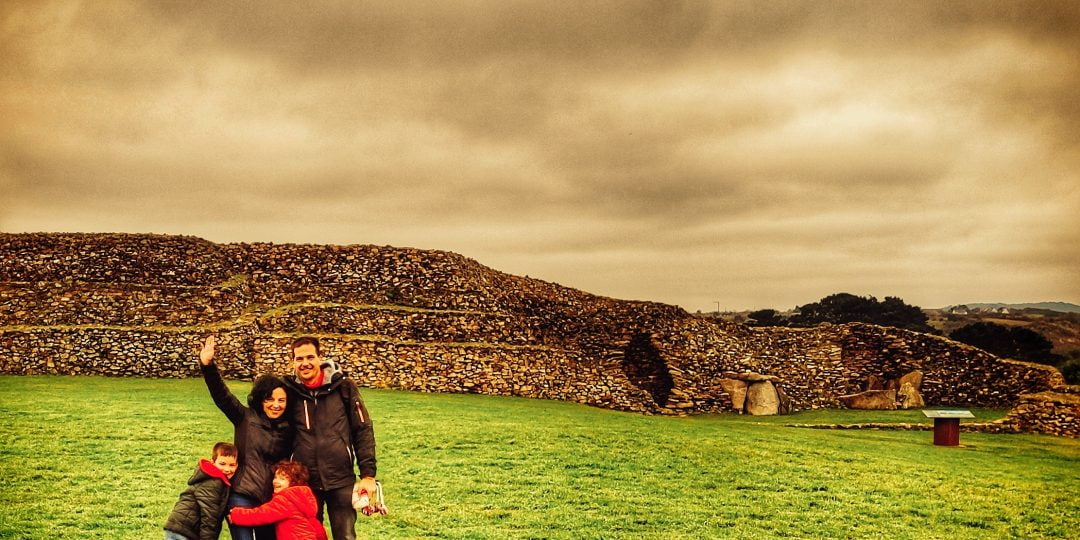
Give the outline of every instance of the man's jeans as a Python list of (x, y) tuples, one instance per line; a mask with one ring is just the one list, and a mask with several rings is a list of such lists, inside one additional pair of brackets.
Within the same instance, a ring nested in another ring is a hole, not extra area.
[[(261, 526), (256, 528), (239, 526), (233, 524), (230, 522), (228, 523), (230, 534), (233, 540), (275, 540), (275, 534), (274, 525)], [(229, 511), (234, 507), (255, 507), (260, 506), (258, 500), (239, 493), (230, 493), (228, 500), (227, 507)]]
[(355, 524), (357, 516), (356, 510), (352, 506), (352, 497), (353, 485), (331, 490), (313, 490), (318, 503), (318, 508), (316, 518), (321, 524), (323, 516), (323, 508), (325, 504), (331, 528), (333, 540), (355, 540)]
[(164, 540), (190, 540), (185, 536), (166, 529), (164, 532)]

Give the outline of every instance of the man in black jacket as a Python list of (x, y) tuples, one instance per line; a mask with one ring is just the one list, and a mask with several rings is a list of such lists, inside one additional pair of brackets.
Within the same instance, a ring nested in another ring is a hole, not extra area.
[(354, 382), (344, 376), (333, 362), (327, 361), (322, 357), (317, 338), (301, 337), (293, 341), (291, 348), (292, 366), (296, 374), (285, 377), (292, 422), (296, 430), (293, 459), (304, 464), (310, 471), (309, 483), (319, 504), (317, 517), (321, 522), (324, 504), (327, 510), (334, 540), (355, 540), (356, 511), (352, 505), (352, 496), (356, 482), (353, 464), (354, 459), (361, 479), (356, 488), (374, 495), (376, 468), (374, 433), (372, 423)]

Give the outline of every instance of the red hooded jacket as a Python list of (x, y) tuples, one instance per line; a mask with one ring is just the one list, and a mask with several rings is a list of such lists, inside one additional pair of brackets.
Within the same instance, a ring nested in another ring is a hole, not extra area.
[(290, 486), (275, 494), (269, 502), (254, 508), (234, 507), (228, 516), (233, 524), (244, 526), (255, 526), (275, 524), (276, 537), (280, 539), (311, 540), (327, 540), (327, 536), (321, 522), (316, 520), (317, 503), (312, 490), (307, 486)]

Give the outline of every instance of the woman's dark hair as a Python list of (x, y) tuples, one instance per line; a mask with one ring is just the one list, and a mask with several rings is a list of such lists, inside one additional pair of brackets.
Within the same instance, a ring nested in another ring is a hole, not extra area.
[(309, 477), (309, 472), (305, 465), (295, 461), (287, 460), (283, 460), (274, 465), (274, 474), (280, 474), (289, 479), (290, 487), (307, 485)]
[(262, 408), (263, 401), (270, 398), (273, 391), (278, 388), (286, 388), (284, 383), (278, 376), (266, 374), (258, 376), (253, 382), (251, 390), (247, 400), (248, 407), (261, 415), (265, 414)]

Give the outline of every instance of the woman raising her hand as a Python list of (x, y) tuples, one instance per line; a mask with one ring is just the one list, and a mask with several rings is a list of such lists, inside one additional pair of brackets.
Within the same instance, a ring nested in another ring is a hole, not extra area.
[[(258, 506), (269, 501), (273, 494), (273, 464), (286, 457), (291, 449), (292, 429), (287, 420), (286, 410), (287, 400), (283, 380), (273, 375), (261, 375), (254, 380), (245, 407), (231, 392), (222, 378), (214, 362), (216, 337), (211, 335), (205, 341), (200, 354), (201, 371), (213, 401), (234, 426), (234, 443), (238, 451), (239, 465), (232, 479), (232, 489), (228, 501), (228, 508)], [(273, 526), (256, 528), (236, 526), (229, 523), (230, 534), (234, 540), (275, 540)]]

